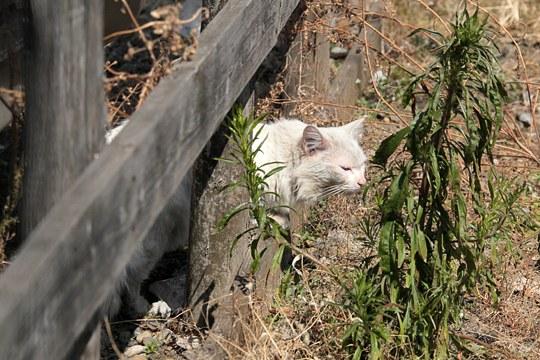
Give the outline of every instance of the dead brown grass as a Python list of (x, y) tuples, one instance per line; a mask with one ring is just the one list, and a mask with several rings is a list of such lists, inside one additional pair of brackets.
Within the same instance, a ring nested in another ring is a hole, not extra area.
[[(370, 11), (349, 5), (344, 1), (308, 1), (309, 12), (316, 16), (301, 30), (306, 33), (317, 32), (324, 35), (333, 43), (348, 47), (359, 43), (375, 56), (369, 66), (372, 71), (381, 70), (389, 80), (384, 86), (371, 79), (372, 88), (366, 89), (362, 105), (348, 105), (352, 109), (369, 116), (364, 145), (370, 157), (381, 140), (401, 126), (399, 120), (406, 122), (412, 115), (398, 106), (402, 78), (422, 70), (432, 57), (432, 46), (436, 45), (435, 38), (409, 38), (408, 33), (419, 27), (433, 28), (445, 33), (458, 2), (382, 0), (378, 11)], [(351, 314), (338, 305), (343, 301), (343, 293), (329, 273), (308, 260), (297, 263), (290, 280), (272, 304), (253, 297), (250, 301), (249, 312), (242, 320), (242, 343), (237, 343), (210, 333), (232, 359), (287, 359), (348, 358), (347, 352), (340, 347), (343, 325), (351, 321)], [(540, 154), (538, 125), (523, 129), (515, 120), (516, 111), (530, 111), (537, 117), (537, 108), (540, 91), (540, 23), (536, 20), (540, 15), (540, 4), (535, 0), (479, 0), (479, 6), (493, 16), (491, 22), (493, 31), (498, 34), (502, 53), (500, 62), (512, 96), (497, 152), (497, 164), (501, 172), (526, 179), (530, 187), (520, 205), (540, 222)], [(459, 331), (522, 359), (530, 359), (540, 356), (540, 273), (537, 232), (520, 238), (516, 235), (512, 249), (507, 249), (500, 263), (501, 268), (499, 281), (502, 293), (499, 305), (495, 308), (481, 292), (465, 299), (464, 319)], [(196, 41), (186, 42), (171, 30), (180, 25), (176, 19), (178, 9), (173, 6), (165, 9), (143, 23), (138, 23), (134, 32), (111, 36), (109, 59), (105, 66), (110, 125), (117, 123), (135, 111), (160, 79), (171, 71), (171, 56), (188, 59), (196, 49)], [(295, 237), (306, 253), (317, 258), (320, 263), (345, 273), (356, 267), (376, 250), (363, 242), (358, 220), (374, 214), (373, 199), (338, 197), (314, 209), (304, 232)], [(327, 124), (338, 121), (336, 117), (319, 115), (339, 106), (317, 96), (292, 99), (283, 95), (285, 84), (277, 82), (268, 98), (260, 100), (260, 109), (279, 115), (279, 107), (292, 103), (301, 117), (314, 123)], [(384, 17), (385, 26), (383, 31), (384, 47), (380, 52), (357, 31), (361, 25), (369, 26), (369, 21), (364, 22), (364, 15)], [(502, 357), (497, 351), (476, 347), (476, 353), (467, 355), (458, 352), (460, 358), (479, 358)], [(191, 324), (183, 329), (194, 330)]]
[[(350, 48), (358, 43), (376, 56), (369, 62), (370, 73), (381, 70), (388, 80), (384, 85), (372, 78), (371, 87), (366, 89), (361, 104), (346, 106), (369, 116), (368, 131), (363, 140), (368, 156), (372, 156), (380, 141), (400, 127), (400, 121), (407, 121), (411, 114), (399, 106), (399, 94), (403, 87), (403, 79), (422, 70), (432, 59), (436, 38), (407, 37), (417, 27), (435, 29), (446, 35), (459, 2), (386, 0), (379, 3), (379, 10), (370, 12), (342, 1), (308, 1), (308, 12), (314, 15), (301, 31), (322, 33), (334, 44)], [(490, 17), (490, 27), (501, 50), (499, 59), (512, 101), (506, 105), (506, 114), (496, 151), (495, 164), (486, 163), (486, 168), (493, 166), (510, 178), (517, 177), (527, 183), (528, 188), (518, 205), (531, 216), (533, 222), (540, 223), (540, 140), (538, 120), (528, 128), (516, 122), (518, 113), (529, 111), (536, 119), (540, 86), (540, 56), (539, 27), (540, 5), (537, 1), (500, 0), (479, 1), (479, 10)], [(481, 290), (464, 298), (463, 322), (454, 329), (470, 350), (453, 349), (458, 359), (514, 358), (529, 359), (540, 356), (540, 257), (538, 250), (540, 239), (538, 232), (515, 229), (511, 230), (512, 241), (500, 250), (498, 281), (501, 292), (499, 305), (494, 306)], [(267, 317), (262, 335), (252, 336), (245, 346), (239, 345), (242, 356), (269, 358), (346, 358), (347, 354), (340, 346), (340, 335), (351, 316), (338, 305), (343, 299), (343, 292), (328, 273), (312, 263), (299, 269), (299, 279), (287, 284), (288, 294), (277, 296), (273, 307), (259, 306), (251, 309), (258, 314), (254, 323), (248, 322), (245, 326), (255, 326), (266, 317), (260, 314), (274, 314)], [(362, 242), (365, 237), (359, 227), (359, 220), (375, 214), (373, 199), (345, 198), (331, 198), (319, 207), (315, 207), (305, 228), (296, 238), (302, 238), (307, 252), (325, 265), (346, 274), (348, 270), (356, 268), (377, 249)], [(326, 125), (340, 121), (335, 117), (317, 117), (332, 112), (324, 110), (344, 106), (327, 101), (314, 91), (308, 91), (297, 99), (283, 93), (285, 86), (281, 83), (275, 86), (269, 97), (260, 102), (265, 111), (273, 112), (285, 104), (295, 104), (297, 115), (306, 121)], [(385, 25), (381, 35), (385, 43), (381, 52), (367, 42), (358, 29), (363, 23), (363, 16), (383, 16)], [(296, 328), (295, 322), (319, 325), (303, 327), (309, 330), (310, 346), (298, 342), (301, 332), (295, 331), (291, 338), (283, 334)], [(469, 8), (474, 9), (476, 2), (468, 1)], [(249, 349), (258, 349), (253, 354)]]

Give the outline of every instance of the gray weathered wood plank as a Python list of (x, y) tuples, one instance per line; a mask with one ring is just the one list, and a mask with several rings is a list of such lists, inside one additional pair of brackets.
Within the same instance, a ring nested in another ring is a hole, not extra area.
[(156, 217), (243, 88), (276, 41), (280, 28), (298, 0), (265, 1), (259, 0), (231, 0), (200, 36), (200, 48), (192, 61), (180, 64), (177, 70), (161, 82), (111, 146), (107, 147), (57, 203), (32, 233), (15, 261), (0, 278), (0, 354), (8, 359), (64, 358), (71, 342), (81, 333)]
[(103, 128), (106, 117), (102, 76), (103, 71), (102, 18), (103, 1), (88, 3), (84, 0), (65, 2), (38, 1), (30, 1), (32, 13), (30, 52), (25, 70), (25, 85), (27, 96), (25, 131), (25, 166), (21, 221), (21, 234), (25, 239), (56, 201), (76, 180), (104, 145)]
[[(33, 19), (29, 26), (30, 39), (26, 50), (33, 56), (28, 56), (27, 65), (24, 72), (27, 104), (25, 119), (25, 170), (21, 217), (20, 237), (29, 234), (54, 204), (78, 178), (104, 145), (103, 128), (106, 118), (102, 75), (103, 71), (103, 1), (73, 0), (69, 2), (29, 1)], [(100, 343), (100, 318), (96, 317), (88, 325), (88, 329), (94, 329), (91, 342), (87, 344), (88, 336), (78, 339), (72, 344), (67, 345), (73, 355), (79, 357), (82, 353), (85, 359), (99, 359)]]

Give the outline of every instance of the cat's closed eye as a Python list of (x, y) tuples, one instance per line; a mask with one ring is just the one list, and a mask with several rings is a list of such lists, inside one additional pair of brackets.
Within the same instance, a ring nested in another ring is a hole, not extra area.
[(340, 165), (342, 166), (340, 166), (342, 170), (347, 171), (352, 171), (352, 168), (351, 167)]

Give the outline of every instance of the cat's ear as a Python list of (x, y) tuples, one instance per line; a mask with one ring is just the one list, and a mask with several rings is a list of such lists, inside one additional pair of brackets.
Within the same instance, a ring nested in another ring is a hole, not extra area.
[(341, 127), (348, 133), (350, 133), (353, 138), (356, 139), (364, 132), (364, 123), (365, 117), (363, 117)]
[(317, 151), (324, 150), (328, 148), (328, 143), (321, 133), (316, 127), (312, 126), (307, 126), (303, 132), (302, 143), (304, 150), (307, 154), (311, 154)]

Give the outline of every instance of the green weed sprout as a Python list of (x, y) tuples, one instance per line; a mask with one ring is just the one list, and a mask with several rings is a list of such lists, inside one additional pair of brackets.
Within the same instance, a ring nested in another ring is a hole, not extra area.
[[(279, 198), (278, 194), (269, 191), (266, 180), (285, 167), (277, 163), (257, 165), (255, 158), (260, 151), (264, 140), (254, 149), (254, 143), (261, 133), (262, 127), (256, 128), (264, 120), (265, 115), (255, 118), (251, 116), (244, 116), (242, 108), (238, 107), (233, 110), (232, 116), (228, 119), (227, 127), (231, 134), (226, 137), (234, 144), (228, 158), (221, 158), (217, 160), (241, 166), (244, 171), (241, 179), (225, 186), (222, 191), (232, 190), (241, 187), (247, 191), (249, 201), (239, 204), (229, 211), (219, 222), (217, 226), (217, 231), (221, 231), (236, 215), (247, 210), (251, 219), (255, 220), (256, 225), (243, 231), (236, 236), (231, 243), (230, 252), (234, 250), (239, 240), (244, 236), (251, 236), (250, 248), (253, 261), (251, 265), (251, 273), (253, 274), (260, 268), (260, 260), (267, 248), (260, 249), (260, 245), (266, 240), (272, 238), (280, 245), (274, 257), (272, 271), (280, 264), (287, 242), (286, 238), (287, 233), (279, 223), (269, 215), (272, 211), (286, 206), (282, 205), (271, 205), (269, 199)], [(267, 172), (262, 168), (268, 165), (277, 165)]]

